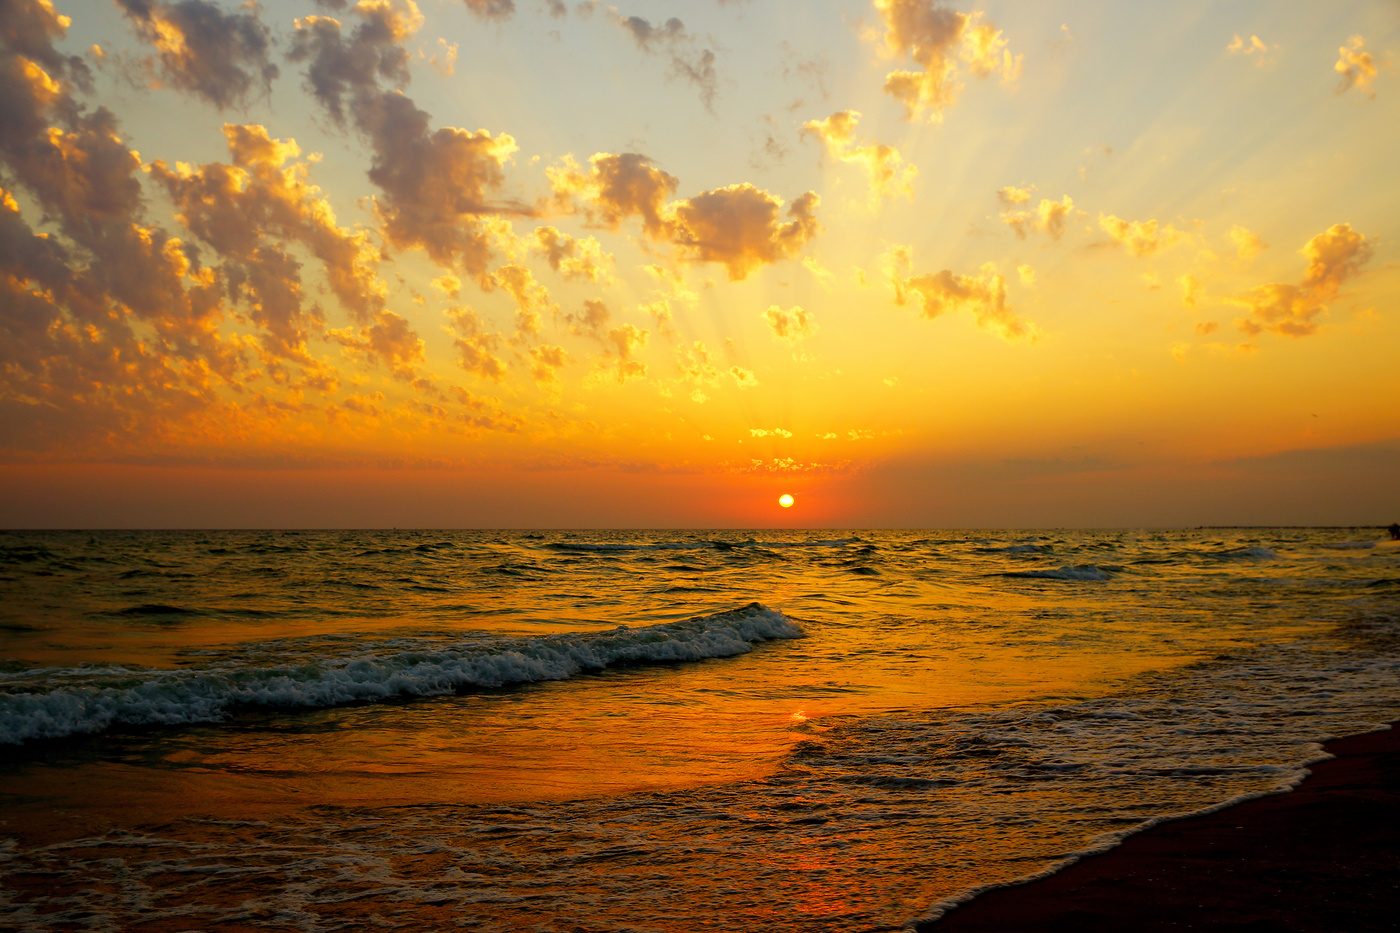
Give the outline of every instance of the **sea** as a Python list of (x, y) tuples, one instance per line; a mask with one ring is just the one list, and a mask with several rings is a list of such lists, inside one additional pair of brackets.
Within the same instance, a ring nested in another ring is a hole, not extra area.
[(1369, 528), (1209, 528), (1159, 531), (132, 531), (0, 532), (0, 930), (489, 931), (644, 933), (913, 930), (986, 889), (1044, 875), (1157, 823), (1296, 787), (1329, 738), (1380, 729), (1400, 715), (1400, 549)]

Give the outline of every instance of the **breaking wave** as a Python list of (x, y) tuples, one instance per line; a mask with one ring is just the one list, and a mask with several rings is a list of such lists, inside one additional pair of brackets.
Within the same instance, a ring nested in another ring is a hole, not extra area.
[[(482, 638), (443, 645), (383, 648), (319, 663), (243, 665), (231, 664), (188, 670), (110, 668), (30, 671), (0, 681), (0, 745), (100, 731), (119, 725), (172, 725), (219, 721), (237, 706), (315, 708), (452, 694), (461, 691), (565, 679), (617, 665), (679, 662), (740, 655), (767, 640), (801, 638), (804, 632), (780, 612), (754, 602), (742, 608), (678, 622), (635, 628), (621, 626), (610, 631), (510, 639)], [(39, 677), (69, 683), (35, 691), (26, 685)]]

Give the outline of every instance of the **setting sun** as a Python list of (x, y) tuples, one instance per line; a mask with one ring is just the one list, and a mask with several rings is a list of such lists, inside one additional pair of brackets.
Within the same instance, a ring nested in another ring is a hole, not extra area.
[(785, 493), (779, 497), (778, 501), (780, 506), (784, 508), (791, 508), (794, 504), (794, 496)]

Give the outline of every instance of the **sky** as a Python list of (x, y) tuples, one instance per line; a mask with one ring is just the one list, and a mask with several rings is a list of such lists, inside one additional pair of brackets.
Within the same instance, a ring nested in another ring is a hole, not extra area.
[(0, 527), (1169, 527), (1211, 524), (1387, 524), (1400, 518), (1400, 2), (935, 2), (931, 0), (628, 0), (617, 5), (577, 0), (0, 0)]

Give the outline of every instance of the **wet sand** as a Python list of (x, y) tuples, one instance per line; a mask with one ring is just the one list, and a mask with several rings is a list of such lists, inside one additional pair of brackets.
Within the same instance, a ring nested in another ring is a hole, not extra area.
[(1226, 933), (1352, 933), (1400, 930), (1400, 728), (1387, 731), (1343, 738), (1327, 744), (1327, 750), (1338, 757), (1311, 767), (1312, 775), (1292, 792), (1255, 800), (1211, 814), (1165, 823), (1132, 837), (1112, 851), (1085, 859), (1052, 877), (988, 893), (919, 928), (930, 933), (1029, 933), (1211, 930)]

